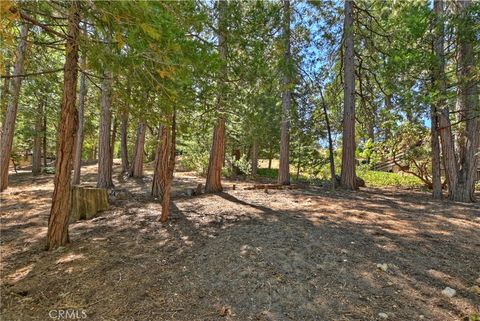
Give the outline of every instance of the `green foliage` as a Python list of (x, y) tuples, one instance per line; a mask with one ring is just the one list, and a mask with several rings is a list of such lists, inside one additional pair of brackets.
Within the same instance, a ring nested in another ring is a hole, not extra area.
[(257, 171), (258, 176), (272, 179), (276, 179), (278, 176), (278, 169), (272, 168), (271, 169), (265, 168), (259, 168)]
[(365, 181), (366, 186), (371, 187), (391, 187), (414, 188), (420, 188), (424, 187), (424, 183), (418, 178), (414, 176), (410, 175), (403, 175), (399, 173), (392, 173), (386, 172), (376, 171), (365, 169), (357, 169), (357, 175)]

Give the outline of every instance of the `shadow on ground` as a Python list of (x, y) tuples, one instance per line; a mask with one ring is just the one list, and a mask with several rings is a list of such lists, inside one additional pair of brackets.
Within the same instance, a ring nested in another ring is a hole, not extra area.
[[(236, 182), (238, 189), (217, 194), (194, 197), (183, 197), (183, 189), (195, 186), (201, 179), (187, 173), (178, 173), (175, 186), (176, 196), (171, 207), (171, 218), (168, 224), (159, 224), (160, 204), (148, 198), (148, 179), (123, 181), (121, 185), (135, 192), (131, 199), (117, 202), (99, 217), (89, 221), (80, 221), (70, 226), (71, 245), (52, 252), (44, 251), (52, 176), (33, 178), (23, 174), (12, 178), (12, 188), (2, 196), (1, 236), (2, 264), (2, 292), (1, 321), (49, 320), (48, 312), (54, 309), (84, 310), (90, 320), (332, 320), (380, 320), (379, 313), (385, 313), (390, 320), (462, 320), (477, 312), (480, 297), (467, 290), (480, 275), (478, 262), (480, 250), (480, 208), (478, 204), (471, 205), (432, 201), (424, 194), (416, 192), (367, 190), (355, 193), (311, 188), (270, 192), (243, 190), (244, 184)], [(450, 299), (440, 293), (447, 286), (456, 289), (457, 295)], [(94, 181), (93, 169), (86, 169), (85, 181)], [(377, 263), (389, 266), (385, 272), (377, 267)]]

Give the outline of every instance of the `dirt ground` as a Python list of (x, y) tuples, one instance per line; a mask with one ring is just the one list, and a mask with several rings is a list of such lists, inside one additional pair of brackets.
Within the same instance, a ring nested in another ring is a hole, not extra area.
[[(243, 190), (252, 183), (225, 181), (225, 193), (192, 197), (185, 196), (185, 190), (204, 180), (190, 173), (176, 173), (170, 222), (163, 225), (159, 222), (160, 205), (148, 196), (152, 173), (147, 171), (146, 179), (126, 180), (116, 177), (116, 186), (130, 189), (133, 195), (126, 200), (116, 200), (110, 209), (91, 220), (70, 224), (71, 245), (52, 252), (44, 250), (51, 194), (53, 189), (52, 174), (33, 178), (28, 172), (11, 175), (11, 187), (1, 195), (1, 321), (53, 320), (59, 310), (82, 311), (78, 318), (89, 321), (141, 321), (254, 320), (271, 321), (298, 320), (468, 320), (470, 316), (480, 313), (480, 296), (468, 290), (480, 276), (480, 204), (459, 204), (432, 201), (426, 193), (400, 190), (377, 190), (365, 188), (358, 192), (333, 191), (312, 187), (289, 190)], [(95, 165), (83, 167), (84, 181), (95, 182)], [(441, 293), (446, 286), (456, 289), (456, 296), (449, 298)], [(387, 264), (385, 272), (376, 264)]]

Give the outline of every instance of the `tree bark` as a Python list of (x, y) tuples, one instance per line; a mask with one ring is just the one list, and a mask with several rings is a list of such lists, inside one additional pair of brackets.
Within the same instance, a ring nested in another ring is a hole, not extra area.
[(446, 85), (444, 48), (444, 24), (442, 20), (444, 12), (444, 5), (443, 0), (434, 0), (434, 10), (436, 18), (435, 25), (434, 50), (436, 58), (436, 62), (434, 70), (434, 86), (437, 91), (439, 97), (436, 102), (438, 113), (438, 120), (440, 137), (448, 191), (448, 195), (449, 199), (453, 199), (458, 185), (458, 171), (451, 125), (449, 110), (445, 100), (446, 89)]
[(171, 186), (173, 178), (173, 174), (175, 165), (176, 145), (176, 113), (174, 111), (172, 116), (168, 118), (168, 123), (162, 126), (161, 127), (159, 135), (160, 140), (156, 155), (154, 176), (152, 184), (152, 196), (159, 198), (162, 204), (162, 213), (160, 219), (161, 222), (167, 222), (169, 215), (169, 210)]
[(221, 173), (225, 157), (225, 142), (226, 122), (224, 114), (223, 116), (225, 105), (224, 96), (226, 91), (227, 71), (227, 51), (226, 38), (227, 34), (226, 25), (226, 6), (227, 4), (225, 0), (220, 0), (218, 6), (219, 10), (218, 27), (218, 40), (219, 54), (221, 63), (219, 85), (217, 96), (217, 104), (216, 108), (219, 115), (214, 130), (207, 174), (205, 189), (205, 193), (210, 193), (221, 192), (223, 189), (221, 182)]
[(128, 151), (128, 119), (129, 117), (128, 108), (124, 108), (126, 109), (122, 111), (121, 118), (121, 141), (120, 150), (122, 166), (122, 172), (126, 174), (129, 170)]
[(102, 83), (101, 104), (100, 126), (99, 131), (98, 156), (98, 171), (97, 188), (110, 188), (114, 187), (112, 178), (111, 143), (111, 94), (113, 78), (112, 77), (111, 72), (107, 71), (104, 74), (104, 78)]
[[(73, 182), (74, 186), (80, 184), (81, 178), (81, 171), (82, 155), (84, 136), (84, 118), (85, 100), (87, 93), (87, 89), (86, 76), (83, 72), (80, 77), (80, 88), (79, 92), (78, 113), (78, 127), (76, 135), (74, 161)], [(83, 67), (86, 62), (84, 55), (81, 59), (80, 63)]]
[(478, 57), (475, 57), (475, 52), (473, 46), (476, 40), (473, 28), (475, 23), (467, 10), (472, 4), (472, 0), (464, 0), (462, 1), (457, 1), (457, 4), (462, 22), (461, 27), (457, 34), (458, 43), (457, 50), (457, 58), (458, 64), (457, 73), (457, 77), (459, 81), (457, 103), (459, 109), (463, 111), (462, 119), (465, 123), (464, 130), (460, 131), (459, 136), (459, 160), (458, 185), (456, 190), (454, 190), (451, 199), (463, 202), (475, 202), (475, 180), (477, 175), (480, 141), (480, 129), (479, 118), (480, 108), (478, 82), (475, 78), (475, 68)]
[(111, 153), (110, 161), (111, 165), (110, 166), (112, 169), (113, 172), (113, 161), (115, 154), (115, 145), (116, 141), (117, 131), (118, 124), (117, 117), (114, 117), (113, 124), (113, 126), (111, 134), (111, 145), (110, 149)]
[(232, 165), (232, 172), (234, 176), (237, 176), (241, 174), (241, 170), (237, 165), (235, 162), (238, 162), (241, 158), (241, 153), (240, 149), (236, 148), (234, 148), (232, 152), (232, 156), (234, 161)]
[(252, 149), (251, 154), (252, 152), (251, 161), (251, 174), (254, 178), (255, 177), (257, 176), (258, 168), (258, 148), (259, 150), (258, 142), (255, 140), (253, 143)]
[[(7, 108), (2, 127), (2, 133), (0, 139), (1, 144), (0, 147), (0, 192), (5, 190), (8, 186), (8, 176), (10, 159), (14, 133), (21, 86), (22, 77), (14, 77), (11, 86), (10, 100)], [(13, 76), (23, 75), (24, 65), (27, 47), (27, 37), (29, 29), (29, 24), (24, 24), (21, 29), (20, 33), (20, 37), (16, 52), (16, 60), (13, 73)]]
[(42, 146), (43, 114), (45, 102), (45, 97), (42, 95), (39, 100), (39, 103), (37, 109), (36, 116), (34, 140), (33, 145), (32, 168), (32, 175), (39, 175), (41, 172), (42, 161), (41, 163)]
[(129, 174), (130, 177), (143, 177), (144, 148), (146, 131), (146, 127), (145, 122), (141, 121), (138, 126), (137, 130), (137, 134), (132, 162)]
[(46, 168), (48, 164), (47, 161), (47, 147), (48, 149), (47, 142), (47, 110), (46, 105), (45, 103), (43, 114), (43, 154), (43, 164), (44, 168)]
[(440, 166), (441, 159), (440, 156), (440, 147), (438, 127), (438, 120), (436, 107), (432, 104), (431, 119), (431, 140), (432, 174), (432, 195), (434, 199), (441, 199), (442, 197), (441, 167)]
[(354, 51), (353, 24), (354, 20), (353, 5), (353, 0), (345, 0), (344, 43), (344, 55), (343, 59), (344, 71), (344, 101), (343, 124), (342, 164), (341, 173), (341, 184), (343, 188), (354, 190), (358, 188), (356, 180), (355, 145), (355, 94)]
[[(391, 94), (387, 94), (386, 96), (385, 94), (385, 108), (387, 112), (387, 117), (390, 117), (391, 113), (393, 109), (392, 102), (392, 96)], [(391, 137), (391, 127), (390, 123), (387, 122), (386, 126), (385, 127), (385, 135), (384, 137), (385, 141), (389, 140)]]
[(284, 0), (283, 31), (285, 51), (284, 54), (284, 73), (282, 83), (283, 87), (282, 98), (282, 119), (281, 128), (280, 151), (279, 161), (278, 184), (285, 185), (290, 185), (289, 147), (290, 135), (289, 131), (290, 123), (291, 93), (291, 69), (290, 36), (290, 0)]
[(68, 19), (68, 35), (66, 45), (66, 54), (64, 70), (64, 82), (60, 121), (59, 126), (59, 140), (57, 152), (56, 166), (52, 202), (48, 225), (47, 240), (47, 249), (52, 249), (64, 245), (69, 242), (68, 228), (68, 224), (70, 212), (71, 190), (71, 174), (73, 163), (73, 151), (75, 140), (77, 121), (75, 108), (78, 66), (78, 45), (80, 14), (80, 3), (76, 1), (71, 1)]
[(4, 82), (2, 87), (0, 103), (0, 111), (2, 118), (2, 122), (0, 132), (0, 138), (3, 131), (3, 118), (6, 113), (8, 103), (10, 84), (10, 64), (7, 62), (5, 65), (5, 74), (6, 78), (4, 78)]

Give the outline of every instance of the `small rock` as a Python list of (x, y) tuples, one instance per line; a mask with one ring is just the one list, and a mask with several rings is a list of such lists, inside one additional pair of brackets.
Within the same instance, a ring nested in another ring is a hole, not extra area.
[(450, 298), (451, 298), (456, 295), (456, 290), (449, 287), (446, 287), (443, 291), (442, 289), (442, 294)]
[(419, 319), (423, 319), (422, 320), (426, 317), (424, 315), (421, 315), (420, 314)]
[(378, 316), (383, 319), (387, 319), (388, 318), (388, 314), (384, 313), (379, 313)]
[(377, 267), (378, 268), (385, 272), (388, 270), (388, 264), (384, 263), (382, 264), (378, 264), (376, 265)]
[(475, 280), (475, 284), (480, 286), (480, 277)]
[(223, 317), (227, 316), (230, 312), (230, 309), (227, 307), (222, 307), (219, 312), (219, 315)]
[(471, 287), (470, 286), (469, 291), (478, 295), (480, 295), (480, 286), (476, 285), (475, 285)]

